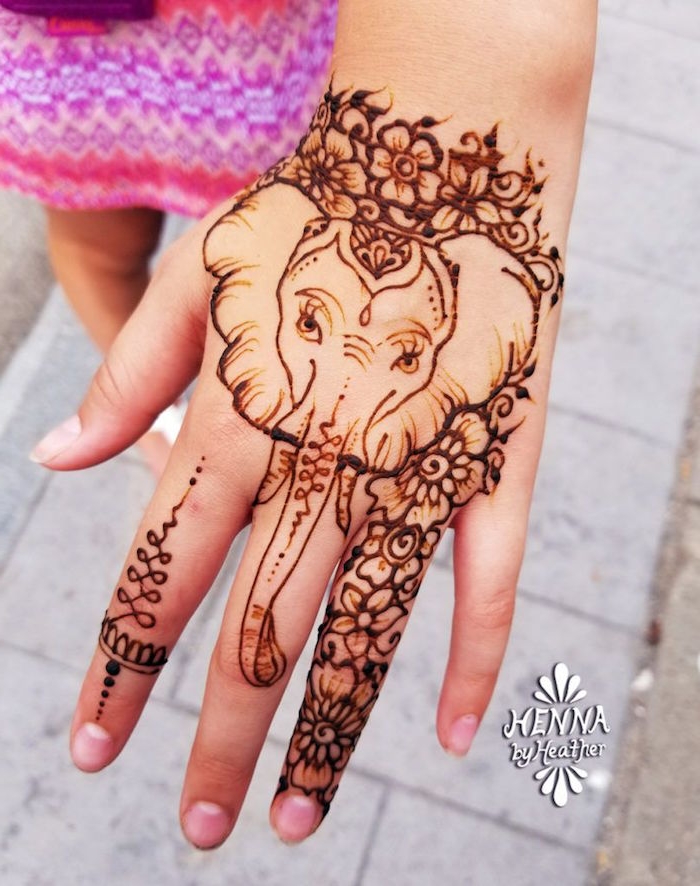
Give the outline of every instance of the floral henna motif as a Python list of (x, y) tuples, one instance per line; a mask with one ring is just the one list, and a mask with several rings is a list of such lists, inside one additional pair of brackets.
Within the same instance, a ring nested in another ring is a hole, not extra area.
[(379, 125), (390, 112), (390, 103), (367, 91), (333, 93), (328, 90), (307, 134), (292, 157), (279, 163), (257, 182), (257, 189), (282, 181), (298, 188), (315, 203), (323, 217), (352, 219), (356, 226), (365, 221), (376, 234), (391, 235), (400, 233), (437, 245), (463, 234), (483, 234), (521, 259), (542, 289), (557, 301), (562, 283), (558, 249), (543, 250), (547, 237), (540, 234), (541, 214), (539, 200), (545, 181), (537, 178), (529, 153), (523, 170), (503, 168), (504, 155), (497, 149), (498, 127), (483, 135), (468, 131), (461, 136), (459, 148), (450, 148), (445, 155), (433, 131), (441, 123), (428, 115), (413, 123), (397, 120)]
[(133, 630), (134, 626), (144, 631), (154, 630), (158, 622), (153, 608), (162, 602), (162, 589), (168, 580), (169, 574), (166, 568), (172, 562), (172, 554), (164, 548), (170, 533), (178, 524), (177, 516), (204, 468), (200, 463), (196, 468), (180, 501), (172, 507), (169, 520), (162, 523), (160, 532), (152, 529), (146, 533), (147, 546), (138, 548), (136, 552), (137, 563), (132, 563), (127, 566), (125, 583), (116, 589), (117, 612), (106, 611), (100, 630), (99, 645), (108, 657), (105, 669), (104, 685), (96, 714), (97, 722), (102, 716), (110, 693), (122, 668), (150, 676), (156, 675), (167, 662), (167, 647), (134, 635)]
[[(528, 384), (536, 368), (538, 334), (546, 313), (559, 302), (564, 282), (560, 253), (540, 230), (542, 179), (528, 153), (521, 168), (511, 168), (498, 146), (498, 130), (464, 133), (455, 147), (439, 144), (440, 121), (428, 116), (412, 121), (392, 118), (390, 101), (367, 91), (335, 91), (330, 88), (295, 154), (281, 161), (247, 191), (207, 236), (204, 261), (217, 280), (212, 301), (212, 321), (226, 343), (218, 374), (231, 393), (235, 410), (274, 441), (269, 466), (257, 499), (264, 503), (279, 495), (281, 513), (253, 583), (243, 623), (239, 664), (251, 685), (269, 686), (283, 675), (287, 661), (274, 633), (273, 605), (301, 559), (321, 513), (334, 504), (338, 528), (347, 536), (355, 487), (359, 481), (370, 501), (364, 534), (339, 569), (319, 633), (305, 695), (280, 782), (280, 791), (292, 787), (314, 797), (327, 812), (341, 775), (377, 697), (427, 567), (454, 514), (477, 494), (491, 494), (501, 480), (507, 441), (523, 420), (530, 400)], [(255, 227), (274, 222), (277, 208), (266, 192), (284, 185), (303, 196), (308, 213), (297, 231), (289, 229), (275, 292), (244, 259), (246, 236), (255, 248)], [(368, 414), (359, 418), (356, 394), (364, 391)], [(268, 331), (270, 314), (279, 318), (274, 335)]]
[(371, 479), (367, 487), (373, 498), (366, 535), (350, 554), (334, 584), (309, 673), (306, 694), (280, 779), (279, 791), (292, 787), (314, 796), (326, 814), (337, 789), (339, 778), (373, 708), (426, 569), (455, 509), (466, 504), (475, 493), (489, 494), (499, 482), (503, 456), (500, 443), (511, 430), (486, 406), (477, 413), (457, 412), (441, 437), (423, 452), (416, 453), (401, 470)]

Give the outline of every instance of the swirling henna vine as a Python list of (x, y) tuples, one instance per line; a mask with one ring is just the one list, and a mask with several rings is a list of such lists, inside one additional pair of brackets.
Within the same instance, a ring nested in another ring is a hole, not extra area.
[(157, 618), (151, 607), (157, 606), (162, 600), (162, 587), (167, 583), (169, 575), (167, 570), (163, 568), (171, 563), (173, 555), (164, 548), (170, 533), (178, 524), (177, 514), (184, 504), (203, 469), (201, 463), (190, 478), (188, 486), (180, 501), (172, 507), (169, 520), (162, 523), (160, 533), (152, 529), (146, 533), (147, 547), (138, 547), (136, 553), (137, 563), (128, 564), (126, 572), (126, 582), (133, 590), (121, 585), (116, 590), (116, 601), (124, 607), (115, 613), (106, 612), (100, 630), (99, 645), (108, 657), (105, 669), (104, 685), (96, 714), (96, 721), (101, 718), (110, 693), (122, 668), (152, 676), (156, 675), (167, 662), (167, 650), (165, 646), (146, 641), (134, 636), (121, 623), (129, 620), (142, 630), (151, 630), (157, 626)]
[(472, 413), (465, 409), (454, 413), (435, 442), (411, 456), (401, 469), (376, 475), (366, 485), (373, 498), (366, 535), (342, 567), (342, 575), (336, 580), (320, 631), (300, 714), (287, 754), (278, 790), (285, 791), (291, 786), (313, 795), (326, 815), (336, 790), (339, 778), (372, 710), (426, 569), (455, 509), (464, 505), (477, 493), (489, 494), (499, 481), (503, 458), (500, 444), (509, 432), (489, 404)]
[[(282, 510), (252, 586), (243, 622), (240, 661), (243, 674), (252, 685), (270, 686), (284, 674), (287, 661), (274, 633), (274, 604), (301, 558), (322, 511), (334, 505), (337, 525), (347, 535), (355, 489), (359, 478), (370, 501), (366, 532), (339, 570), (321, 628), (304, 699), (279, 786), (311, 794), (327, 812), (342, 772), (373, 706), (428, 564), (454, 513), (478, 493), (490, 494), (501, 479), (508, 439), (522, 421), (530, 398), (528, 385), (536, 367), (538, 333), (545, 315), (560, 299), (564, 281), (560, 253), (540, 231), (542, 186), (529, 152), (521, 169), (509, 168), (498, 146), (498, 130), (463, 133), (457, 146), (442, 147), (437, 137), (441, 123), (428, 115), (414, 121), (391, 118), (391, 104), (374, 92), (328, 90), (299, 149), (264, 175), (208, 233), (204, 262), (217, 280), (212, 299), (212, 322), (226, 343), (218, 374), (231, 393), (235, 410), (274, 441), (268, 468), (257, 497), (260, 504), (279, 496)], [(265, 192), (281, 185), (302, 196), (308, 213), (298, 232), (285, 231), (284, 264), (275, 270), (276, 291), (259, 268), (230, 255), (231, 244), (242, 243), (255, 224), (272, 223), (274, 209)], [(274, 312), (280, 320), (272, 333), (265, 318)], [(364, 418), (358, 417), (372, 397), (375, 401)], [(337, 391), (333, 410), (324, 406)]]

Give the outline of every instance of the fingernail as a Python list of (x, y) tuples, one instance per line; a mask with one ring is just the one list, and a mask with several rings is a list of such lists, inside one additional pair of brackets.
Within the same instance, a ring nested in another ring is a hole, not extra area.
[(82, 770), (90, 772), (96, 771), (104, 767), (110, 761), (113, 745), (113, 741), (110, 735), (99, 725), (92, 723), (84, 723), (76, 733), (72, 743), (71, 752), (74, 763)]
[(210, 849), (219, 846), (227, 837), (231, 829), (231, 822), (228, 813), (222, 808), (216, 804), (204, 801), (199, 801), (191, 806), (183, 816), (183, 829), (188, 840), (199, 849)]
[(320, 820), (320, 810), (317, 804), (307, 796), (293, 794), (286, 797), (277, 805), (273, 818), (274, 827), (278, 835), (283, 841), (291, 843), (299, 842), (309, 836), (314, 831)]
[(472, 714), (468, 714), (457, 719), (453, 724), (450, 730), (448, 741), (447, 750), (455, 755), (462, 756), (466, 755), (469, 750), (476, 732), (479, 724), (479, 720), (477, 716)]
[(33, 461), (42, 464), (46, 464), (73, 444), (79, 436), (82, 429), (79, 415), (73, 415), (48, 433), (34, 448), (28, 457)]

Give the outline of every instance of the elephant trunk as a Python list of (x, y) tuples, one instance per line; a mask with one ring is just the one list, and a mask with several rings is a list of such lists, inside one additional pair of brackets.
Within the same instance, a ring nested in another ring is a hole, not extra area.
[[(286, 450), (279, 456), (291, 466), (287, 482), (282, 485), (273, 481), (277, 494), (285, 495), (284, 505), (271, 539), (264, 553), (249, 596), (243, 621), (240, 652), (240, 664), (246, 679), (255, 686), (271, 686), (282, 676), (286, 667), (286, 657), (277, 641), (273, 613), (274, 603), (297, 565), (334, 489), (341, 489), (338, 455), (342, 452), (344, 436), (326, 422), (308, 428), (301, 446), (295, 450), (287, 440), (277, 440), (274, 447)], [(270, 474), (277, 459), (273, 452)], [(266, 488), (267, 477), (261, 488)]]

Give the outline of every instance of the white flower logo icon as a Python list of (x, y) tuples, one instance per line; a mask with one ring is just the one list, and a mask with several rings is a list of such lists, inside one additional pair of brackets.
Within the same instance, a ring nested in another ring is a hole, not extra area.
[(576, 794), (582, 793), (583, 785), (581, 779), (588, 778), (588, 772), (580, 767), (570, 764), (558, 767), (552, 766), (546, 766), (535, 773), (534, 778), (540, 782), (540, 793), (546, 796), (550, 795), (554, 804), (560, 808), (566, 805), (570, 791)]

